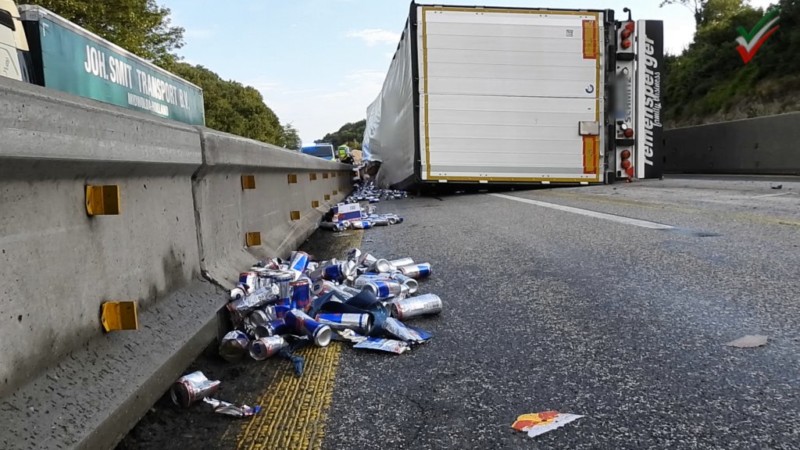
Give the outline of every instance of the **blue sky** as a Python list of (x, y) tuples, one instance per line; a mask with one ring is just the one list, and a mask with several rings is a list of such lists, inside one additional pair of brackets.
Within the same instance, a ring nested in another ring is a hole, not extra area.
[[(231, 79), (256, 87), (283, 123), (292, 123), (299, 131), (304, 143), (309, 143), (346, 123), (363, 119), (368, 105), (378, 94), (407, 17), (410, 0), (229, 0), (223, 3), (209, 0), (157, 0), (172, 10), (172, 22), (185, 28), (185, 47), (178, 52), (188, 63), (204, 65), (227, 79)], [(660, 19), (665, 21), (666, 45), (669, 52), (678, 52), (690, 42), (695, 27), (690, 9), (676, 5), (659, 8), (660, 0), (607, 0), (435, 0), (421, 3), (602, 9), (613, 8), (621, 16), (623, 7), (631, 6), (635, 19)], [(751, 0), (753, 6), (767, 6), (770, 0)], [(223, 12), (220, 8), (221, 3), (229, 8)]]

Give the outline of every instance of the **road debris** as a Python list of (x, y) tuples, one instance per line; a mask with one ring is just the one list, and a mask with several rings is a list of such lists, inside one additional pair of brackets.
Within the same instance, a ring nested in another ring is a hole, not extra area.
[(244, 405), (239, 406), (223, 401), (207, 397), (203, 399), (204, 403), (209, 405), (213, 408), (213, 412), (236, 417), (249, 417), (254, 415), (261, 411), (261, 407), (259, 406), (251, 407)]
[(217, 380), (209, 380), (201, 371), (197, 371), (181, 377), (173, 384), (170, 390), (171, 399), (177, 406), (189, 407), (194, 403), (210, 395), (213, 395), (219, 388), (221, 382)]
[(378, 214), (374, 205), (383, 199), (401, 199), (407, 197), (407, 193), (403, 191), (376, 189), (372, 183), (357, 185), (354, 192), (342, 202), (332, 208), (323, 218), (319, 228), (331, 231), (339, 232), (351, 229), (368, 229), (378, 226), (388, 226), (403, 223), (403, 218), (395, 214)]
[(568, 414), (559, 413), (558, 411), (548, 411), (536, 413), (520, 415), (512, 425), (513, 430), (527, 433), (529, 437), (535, 437), (561, 427), (567, 424), (583, 417), (582, 415)]
[(293, 252), (289, 261), (276, 258), (259, 262), (240, 275), (237, 286), (231, 290), (227, 307), (234, 329), (225, 335), (220, 345), (220, 355), (228, 361), (235, 361), (248, 354), (253, 359), (261, 361), (277, 355), (292, 362), (298, 375), (302, 374), (304, 362), (294, 351), (308, 345), (327, 346), (333, 340), (357, 344), (353, 347), (402, 353), (431, 339), (431, 332), (405, 325), (402, 321), (421, 316), (439, 314), (443, 307), (442, 299), (434, 294), (415, 295), (420, 289), (419, 281), (432, 274), (431, 264), (414, 262), (413, 258), (383, 259), (353, 248), (341, 260), (315, 261), (305, 252)]
[(766, 345), (769, 337), (762, 335), (747, 335), (733, 341), (729, 342), (725, 345), (738, 348), (751, 348), (760, 347)]

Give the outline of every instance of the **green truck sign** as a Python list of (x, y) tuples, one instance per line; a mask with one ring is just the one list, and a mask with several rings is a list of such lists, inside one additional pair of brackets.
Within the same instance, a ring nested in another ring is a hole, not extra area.
[(204, 125), (204, 106), (202, 89), (146, 61), (42, 8), (22, 7), (22, 15), (29, 41), (39, 43), (41, 59), (39, 76), (45, 87), (148, 113), (193, 125)]

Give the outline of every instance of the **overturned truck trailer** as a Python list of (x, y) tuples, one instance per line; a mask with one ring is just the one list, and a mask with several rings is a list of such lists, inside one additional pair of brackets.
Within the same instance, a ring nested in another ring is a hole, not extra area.
[(365, 159), (381, 163), (375, 180), (382, 186), (408, 187), (434, 183), (579, 183), (584, 184), (661, 177), (663, 162), (661, 112), (661, 85), (663, 66), (663, 22), (646, 20), (632, 21), (629, 10), (627, 20), (615, 21), (613, 10), (577, 10), (423, 5), (414, 3), (379, 97), (368, 107), (364, 146)]

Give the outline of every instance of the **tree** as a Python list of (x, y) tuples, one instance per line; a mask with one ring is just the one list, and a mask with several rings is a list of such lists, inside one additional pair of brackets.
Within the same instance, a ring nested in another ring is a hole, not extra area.
[(301, 140), (299, 134), (297, 130), (291, 123), (286, 123), (288, 124), (283, 125), (280, 145), (288, 149), (295, 150), (299, 150), (301, 144)]
[(341, 145), (347, 145), (352, 148), (356, 149), (360, 149), (366, 127), (366, 120), (362, 120), (354, 123), (347, 123), (341, 127), (338, 131), (327, 134), (321, 139), (314, 142), (325, 142), (330, 143), (337, 147)]
[(183, 78), (201, 87), (204, 93), (206, 127), (281, 146), (284, 130), (274, 112), (264, 103), (263, 98), (258, 89), (233, 81), (226, 81), (210, 70), (200, 65), (195, 66), (185, 63), (174, 63), (167, 69)]
[(690, 9), (693, 13), (697, 27), (702, 23), (702, 12), (705, 7), (707, 0), (662, 0), (660, 7), (667, 5), (675, 4), (679, 4), (684, 6)]
[(171, 26), (170, 9), (158, 5), (155, 0), (24, 0), (20, 3), (36, 4), (48, 9), (141, 57), (161, 66), (175, 62), (177, 58), (173, 52), (183, 46), (183, 28)]

